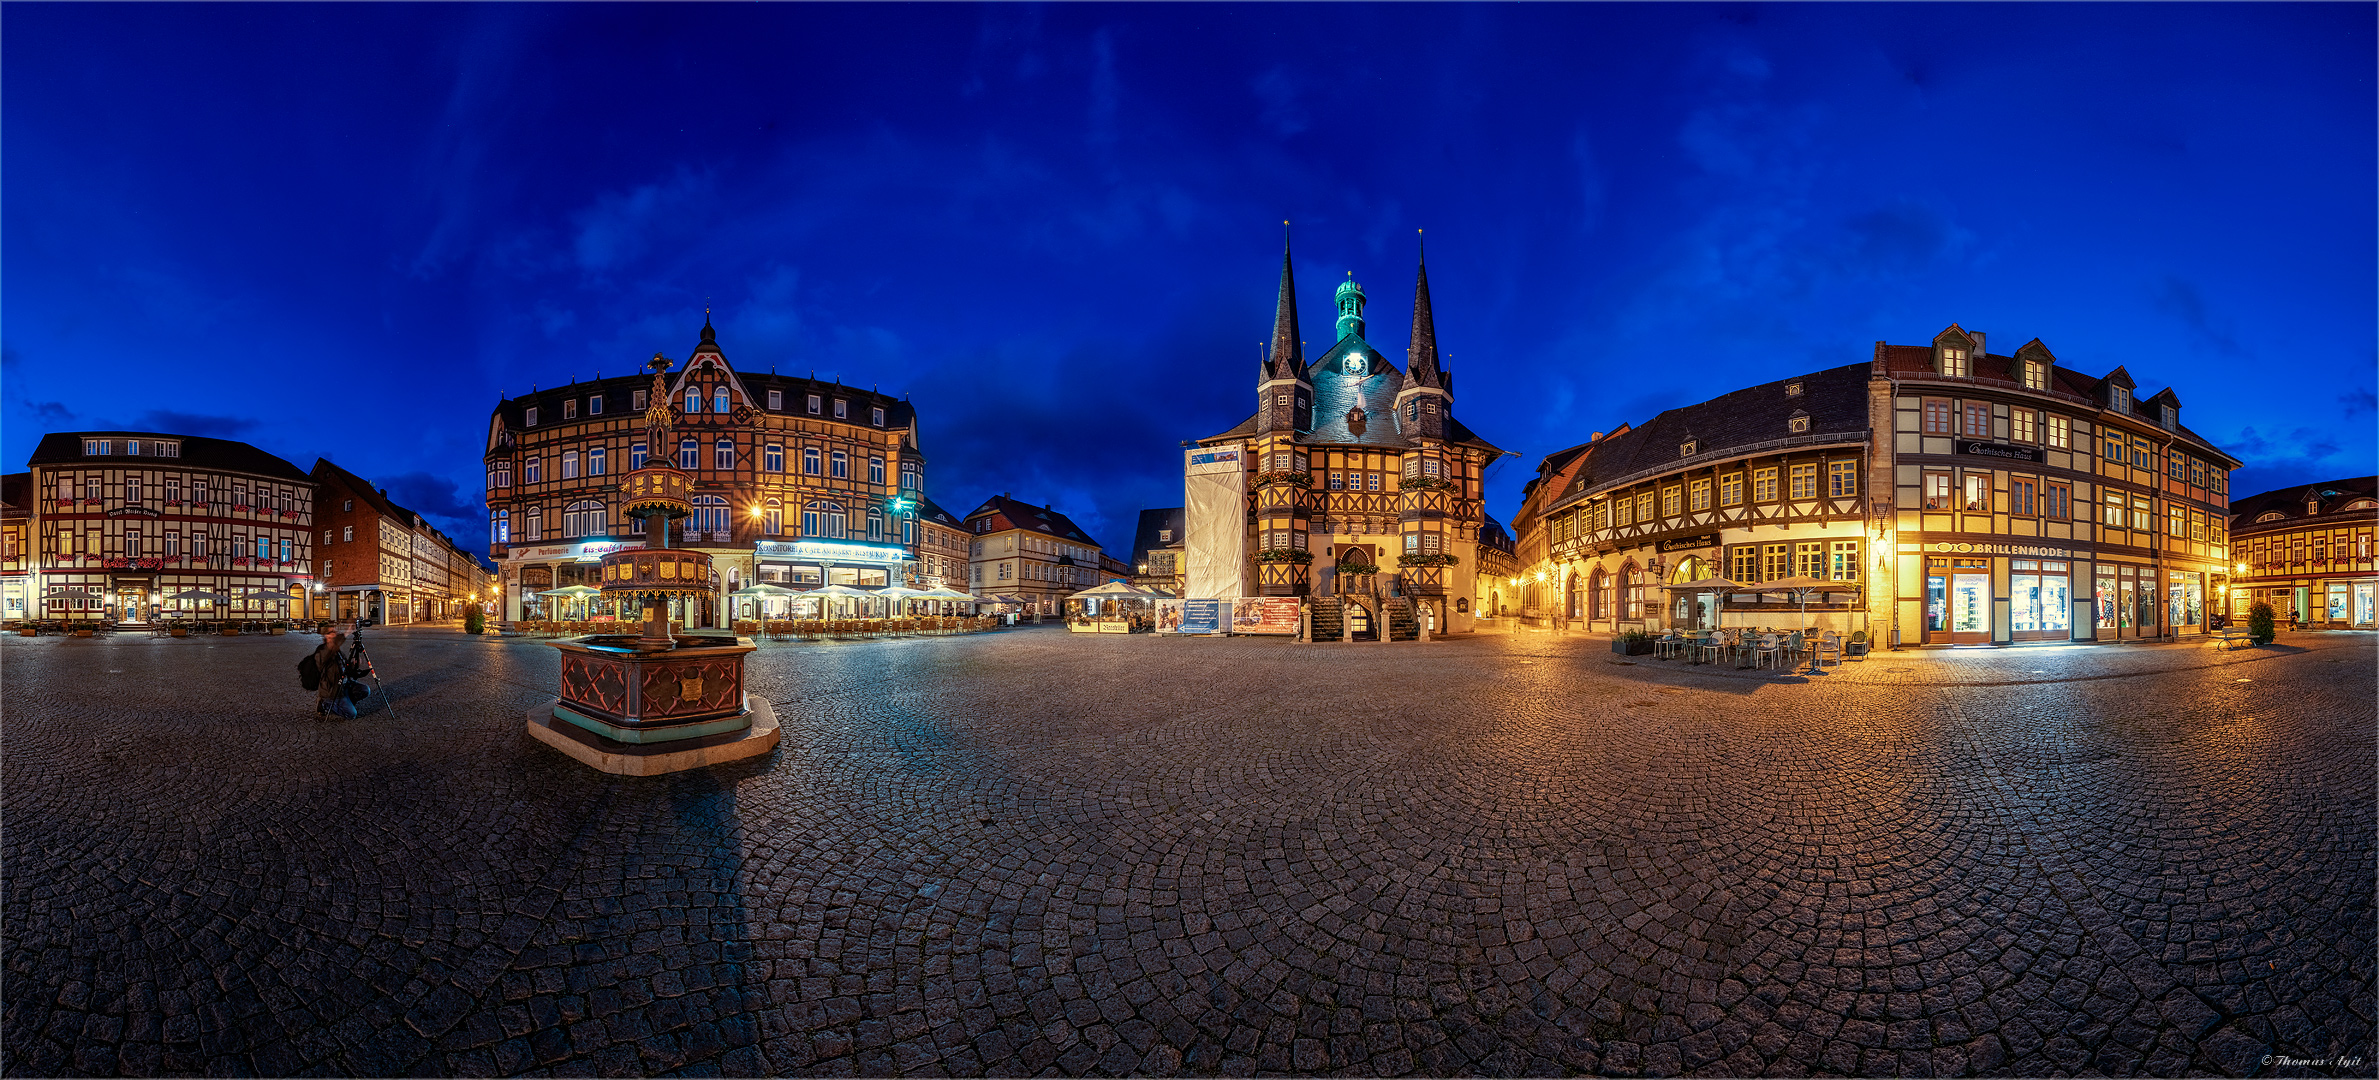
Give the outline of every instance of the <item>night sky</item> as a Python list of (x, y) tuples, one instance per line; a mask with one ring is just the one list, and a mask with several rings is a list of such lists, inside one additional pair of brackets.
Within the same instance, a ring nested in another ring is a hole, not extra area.
[(690, 353), (708, 303), (728, 360), (909, 394), (921, 413), (931, 495), (955, 514), (1000, 491), (1065, 510), (1119, 555), (1139, 508), (1180, 503), (1178, 441), (1222, 431), (1251, 412), (1258, 347), (1269, 331), (1284, 219), (1293, 221), (1302, 321), (1313, 354), (1330, 346), (1330, 290), (1351, 271), (1371, 295), (1369, 339), (1400, 362), (1409, 324), (1417, 229), (1426, 229), (1438, 334), (1466, 424), (1510, 451), (1492, 481), (1490, 512), (1507, 521), (1541, 454), (1752, 383), (1868, 359), (1874, 340), (1920, 345), (1955, 320), (2006, 352), (2035, 336), (2083, 372), (2128, 365), (2145, 393), (2174, 384), (2188, 424), (2246, 462), (2234, 492), (2374, 471), (2374, 7), (2370, 4), (1885, 6), (529, 6), (9, 4), (0, 18), (3, 461), (18, 470), (44, 430), (123, 426), (247, 439), (304, 467), (325, 453), (477, 548), (485, 542), (480, 455), (496, 398)]

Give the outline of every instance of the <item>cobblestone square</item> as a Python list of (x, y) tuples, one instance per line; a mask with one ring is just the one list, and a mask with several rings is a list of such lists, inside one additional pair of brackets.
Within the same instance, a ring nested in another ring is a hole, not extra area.
[(9, 1074), (1416, 1074), (2363, 1075), (2374, 1073), (2374, 636), (2289, 634), (2279, 646), (2225, 654), (2194, 646), (2062, 647), (1880, 654), (1819, 676), (1783, 677), (1613, 657), (1601, 640), (1502, 635), (1387, 647), (1030, 631), (761, 649), (749, 689), (776, 701), (785, 740), (766, 762), (657, 779), (607, 778), (528, 739), (520, 715), (553, 695), (555, 650), (435, 630), (369, 633), (394, 703), (354, 720), (315, 720), (291, 670), (313, 637), (6, 639), (0, 646), (5, 883), (5, 1071)]

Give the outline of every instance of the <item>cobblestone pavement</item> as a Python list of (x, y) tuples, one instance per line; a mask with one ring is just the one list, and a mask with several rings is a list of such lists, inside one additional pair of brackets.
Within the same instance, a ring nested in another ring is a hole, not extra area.
[(1619, 662), (1601, 642), (1522, 635), (1391, 646), (1073, 635), (1046, 629), (938, 639), (763, 648), (751, 687), (778, 702), (785, 742), (766, 762), (663, 779), (603, 778), (525, 737), (518, 718), (554, 685), (554, 650), (433, 631), (373, 631), (395, 709), (317, 722), (291, 670), (313, 638), (0, 640), (5, 962), (0, 1068), (12, 1076), (65, 1073), (1393, 1074), (2373, 1074), (2375, 638), (2292, 634), (2281, 647), (2223, 655), (2187, 645), (1886, 654), (1810, 678)]

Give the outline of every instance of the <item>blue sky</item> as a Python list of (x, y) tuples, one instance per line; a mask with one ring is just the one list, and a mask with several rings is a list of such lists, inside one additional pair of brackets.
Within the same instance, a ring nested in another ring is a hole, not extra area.
[(1409, 324), (1415, 229), (1427, 229), (1438, 333), (1466, 424), (1508, 450), (1489, 508), (1507, 519), (1538, 456), (1604, 430), (1762, 380), (1866, 359), (1875, 340), (1921, 344), (1950, 322), (1988, 331), (1997, 352), (2041, 336), (2068, 366), (2177, 387), (2188, 424), (2247, 461), (2236, 491), (2374, 471), (2374, 8), (2370, 5), (838, 6), (9, 5), (1, 15), (0, 453), (19, 469), (43, 430), (129, 425), (248, 439), (303, 466), (319, 453), (380, 482), (463, 541), (484, 540), (479, 455), (496, 397), (689, 353), (708, 302), (729, 360), (908, 393), (921, 412), (932, 495), (956, 513), (997, 492), (1056, 505), (1119, 550), (1140, 507), (1179, 504), (1178, 441), (1225, 429), (1251, 409), (1256, 350), (1269, 331), (1283, 219), (1294, 220), (1303, 323), (1315, 354), (1329, 346), (1330, 289), (1351, 271), (1372, 295), (1369, 339), (1400, 358)]

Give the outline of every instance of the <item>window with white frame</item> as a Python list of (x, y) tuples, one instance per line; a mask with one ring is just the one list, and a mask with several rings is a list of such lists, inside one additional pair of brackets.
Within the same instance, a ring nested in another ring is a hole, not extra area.
[(730, 391), (723, 385), (716, 388), (713, 395), (713, 413), (725, 414), (731, 411), (730, 402)]
[(838, 419), (848, 419), (848, 403), (846, 399), (836, 398), (834, 402), (833, 416)]
[(640, 412), (645, 411), (648, 405), (648, 391), (639, 389), (631, 392), (631, 407), (633, 411)]
[(841, 449), (837, 449), (831, 452), (831, 477), (847, 479), (849, 475), (849, 460), (847, 452)]
[(646, 444), (640, 442), (630, 445), (630, 465), (632, 471), (644, 468), (648, 459), (648, 453)]
[(870, 457), (868, 467), (868, 484), (880, 486), (885, 483), (885, 463), (881, 457)]
[(588, 453), (588, 467), (587, 472), (589, 476), (602, 476), (607, 474), (607, 448), (598, 446), (590, 449)]
[(881, 407), (874, 407), (872, 410), (872, 424), (879, 427), (884, 426), (886, 419), (885, 410)]
[(605, 503), (599, 500), (580, 500), (570, 503), (564, 510), (563, 529), (565, 537), (602, 536), (608, 533), (607, 509)]
[(700, 445), (698, 440), (693, 438), (688, 438), (681, 440), (678, 457), (678, 468), (691, 471), (698, 467)]
[(802, 450), (803, 472), (808, 475), (819, 475), (821, 471), (821, 452), (816, 446), (805, 446)]
[(577, 451), (564, 451), (561, 456), (560, 463), (560, 477), (565, 480), (577, 479), (579, 470), (579, 456)]
[(577, 402), (574, 397), (573, 399), (565, 399), (562, 404), (562, 415), (563, 419), (574, 419), (576, 416), (576, 406)]
[(806, 398), (806, 411), (813, 415), (821, 414), (822, 408), (822, 397), (817, 394), (808, 394)]
[(772, 389), (767, 392), (767, 406), (770, 411), (782, 411), (782, 391), (778, 389)]
[(782, 444), (769, 444), (764, 448), (763, 461), (764, 470), (770, 472), (784, 472), (784, 450)]
[(531, 484), (539, 483), (542, 479), (542, 457), (537, 455), (530, 455), (524, 459), (524, 482)]
[(538, 406), (528, 406), (524, 412), (524, 427), (535, 427), (538, 422), (539, 410)]
[(601, 393), (588, 397), (588, 412), (590, 416), (603, 414), (604, 409), (604, 397)]
[(685, 388), (683, 407), (682, 411), (690, 416), (702, 411), (702, 395), (699, 387), (689, 385)]
[(717, 440), (714, 446), (714, 468), (721, 470), (733, 469), (734, 465), (735, 450), (733, 440), (725, 437)]

